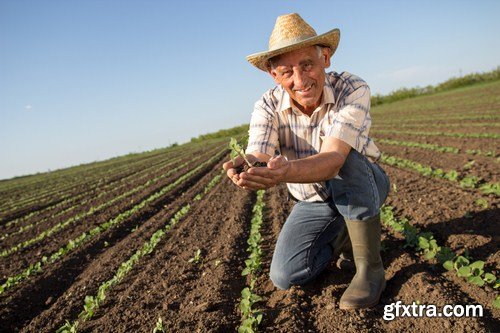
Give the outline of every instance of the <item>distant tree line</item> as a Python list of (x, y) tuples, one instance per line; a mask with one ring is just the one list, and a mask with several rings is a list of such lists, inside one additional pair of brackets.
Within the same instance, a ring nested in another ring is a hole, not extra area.
[(390, 103), (396, 101), (413, 97), (446, 91), (475, 84), (484, 82), (500, 80), (500, 65), (497, 68), (491, 71), (482, 73), (474, 73), (459, 77), (454, 77), (446, 81), (435, 86), (429, 85), (423, 88), (419, 87), (411, 88), (402, 88), (394, 91), (386, 95), (377, 94), (372, 96), (371, 101), (371, 106), (374, 106), (386, 103)]

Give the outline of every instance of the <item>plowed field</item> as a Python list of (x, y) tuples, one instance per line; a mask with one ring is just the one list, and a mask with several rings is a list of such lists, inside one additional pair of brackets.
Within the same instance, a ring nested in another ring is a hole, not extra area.
[[(222, 163), (228, 159), (227, 138), (219, 138), (116, 159), (39, 175), (0, 181), (0, 283), (0, 332), (53, 332), (70, 323), (80, 332), (153, 332), (196, 332), (235, 332), (243, 321), (240, 309), (241, 291), (249, 285), (250, 277), (242, 275), (249, 253), (246, 248), (257, 194), (238, 189), (222, 173)], [(331, 265), (312, 283), (285, 291), (276, 289), (269, 279), (269, 266), (277, 237), (293, 205), (287, 198), (286, 187), (282, 185), (265, 191), (263, 199), (264, 207), (260, 231), (262, 256), (253, 291), (262, 298), (252, 306), (263, 316), (257, 330), (273, 332), (391, 332), (402, 331), (425, 332), (494, 332), (500, 329), (500, 310), (492, 304), (498, 296), (498, 282), (473, 283), (453, 270), (447, 271), (436, 257), (424, 257), (429, 251), (410, 242), (408, 234), (394, 229), (387, 216), (390, 211), (395, 218), (417, 228), (419, 236), (431, 235), (438, 245), (473, 262), (484, 262), (478, 277), (485, 279), (485, 272), (500, 277), (498, 269), (500, 260), (499, 157), (500, 82), (494, 82), (433, 95), (414, 98), (376, 107), (372, 111), (372, 135), (385, 157), (382, 164), (391, 179), (391, 192), (384, 208), (383, 247), (382, 256), (386, 270), (387, 287), (378, 306), (371, 309), (351, 311), (338, 309), (338, 302), (354, 273)], [(407, 304), (463, 305), (480, 304), (484, 307), (483, 317), (399, 318), (384, 320), (384, 306), (397, 301)]]

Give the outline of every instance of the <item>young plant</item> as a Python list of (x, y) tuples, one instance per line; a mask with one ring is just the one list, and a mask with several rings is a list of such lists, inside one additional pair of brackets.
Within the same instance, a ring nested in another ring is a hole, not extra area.
[(249, 161), (246, 156), (242, 147), (235, 138), (231, 138), (230, 140), (229, 147), (231, 149), (230, 156), (233, 163), (234, 164), (235, 163), (235, 159), (237, 156), (241, 156), (249, 167), (250, 167), (254, 166)]
[(230, 150), (231, 148), (230, 156), (234, 166), (235, 162), (235, 158), (240, 155), (244, 160), (246, 165), (242, 165), (236, 168), (238, 172), (238, 173), (242, 171), (246, 171), (250, 168), (255, 167), (262, 167), (267, 165), (267, 163), (257, 161), (253, 163), (250, 162), (244, 152), (244, 150), (240, 144), (239, 145), (237, 141), (235, 138), (231, 138), (229, 145)]
[(195, 253), (194, 257), (190, 258), (188, 261), (190, 263), (194, 263), (196, 264), (200, 262), (201, 260), (201, 249), (197, 249), (197, 251)]
[(165, 332), (163, 325), (163, 322), (161, 317), (159, 316), (154, 328), (152, 332), (153, 333)]

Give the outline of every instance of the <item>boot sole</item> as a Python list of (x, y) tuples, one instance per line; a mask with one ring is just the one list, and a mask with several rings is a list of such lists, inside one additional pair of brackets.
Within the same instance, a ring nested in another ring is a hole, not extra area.
[(347, 305), (339, 304), (339, 308), (345, 310), (352, 310), (356, 309), (369, 308), (374, 306), (378, 304), (379, 303), (382, 292), (385, 290), (386, 286), (386, 281), (384, 278), (383, 284), (381, 289), (380, 287), (380, 291), (375, 301), (371, 303), (367, 304), (357, 305)]

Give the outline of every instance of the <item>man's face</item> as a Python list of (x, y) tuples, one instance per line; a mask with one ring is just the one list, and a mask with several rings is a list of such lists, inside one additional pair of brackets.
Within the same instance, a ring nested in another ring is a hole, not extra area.
[(318, 51), (315, 46), (311, 46), (286, 53), (273, 60), (274, 69), (268, 70), (277, 84), (281, 84), (291, 97), (296, 107), (303, 112), (309, 115), (320, 105), (325, 78), (325, 69), (330, 66), (329, 48), (323, 48), (320, 57), (318, 57)]

